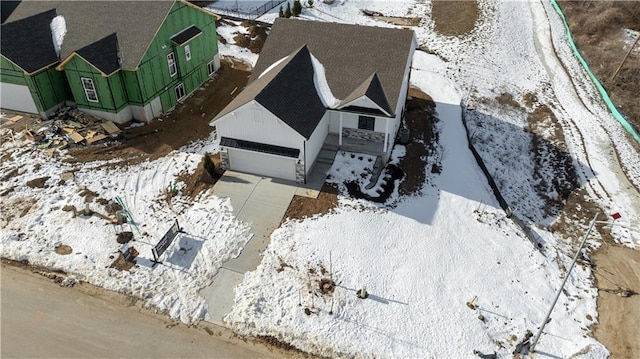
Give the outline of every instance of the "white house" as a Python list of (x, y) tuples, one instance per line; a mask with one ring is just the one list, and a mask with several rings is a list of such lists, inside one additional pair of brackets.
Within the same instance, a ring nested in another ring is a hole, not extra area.
[(417, 43), (413, 30), (375, 27), (286, 19), (276, 19), (246, 88), (209, 123), (216, 128), (220, 139), (222, 164), (224, 168), (301, 182), (305, 182), (325, 141), (334, 141), (339, 148), (379, 155), (386, 163), (402, 120), (408, 88), (411, 62)]

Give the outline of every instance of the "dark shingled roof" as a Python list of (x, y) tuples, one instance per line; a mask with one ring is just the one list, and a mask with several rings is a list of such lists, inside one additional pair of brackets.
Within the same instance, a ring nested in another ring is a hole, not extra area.
[(173, 42), (174, 42), (179, 45), (182, 45), (190, 40), (196, 36), (202, 33), (201, 29), (193, 25), (175, 35), (171, 38)]
[(287, 56), (284, 60), (254, 81), (217, 115), (214, 121), (251, 101), (255, 100), (297, 132), (308, 139), (325, 113), (326, 109), (315, 88), (314, 75), (314, 70), (309, 49), (303, 46)]
[[(117, 33), (119, 46), (122, 53), (122, 68), (128, 70), (135, 70), (164, 20), (169, 13), (175, 1), (156, 0), (152, 1), (104, 1), (100, 0), (86, 1), (39, 1), (23, 0), (9, 16), (2, 28), (2, 37), (4, 38), (5, 27), (11, 23), (53, 9), (65, 19), (67, 30), (61, 49), (60, 58), (64, 59), (76, 50), (82, 49), (93, 43), (106, 38), (113, 33)], [(35, 44), (53, 43), (50, 30), (47, 35), (41, 34)], [(2, 53), (5, 54), (3, 38), (3, 46)]]
[(348, 96), (342, 102), (339, 108), (363, 96), (367, 97), (389, 114), (393, 114), (393, 110), (390, 106), (379, 78), (375, 72), (365, 80), (365, 81)]
[(116, 34), (114, 33), (77, 51), (77, 54), (92, 64), (101, 71), (106, 74), (109, 75), (119, 68), (118, 47), (118, 39)]
[(53, 18), (57, 16), (55, 9), (51, 9), (14, 22), (3, 24), (0, 28), (0, 47), (2, 55), (20, 67), (29, 74), (59, 61), (54, 48), (50, 24)]
[(294, 158), (298, 158), (300, 151), (301, 150), (292, 148), (272, 145), (249, 141), (243, 140), (224, 137), (221, 137), (220, 145), (223, 146), (236, 148), (277, 155)]
[[(334, 96), (343, 101), (366, 81), (373, 73), (377, 74), (380, 86), (391, 110), (390, 114), (395, 115), (395, 110), (402, 85), (406, 61), (413, 45), (414, 33), (410, 30), (299, 20), (293, 19), (277, 18), (261, 52), (249, 83), (255, 81), (259, 75), (272, 64), (303, 45), (307, 45), (311, 53), (324, 65), (328, 83)], [(377, 93), (372, 100), (384, 108)]]

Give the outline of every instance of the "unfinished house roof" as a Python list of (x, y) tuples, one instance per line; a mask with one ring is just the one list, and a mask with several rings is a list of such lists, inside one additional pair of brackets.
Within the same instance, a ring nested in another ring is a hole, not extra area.
[[(54, 10), (56, 14), (64, 17), (67, 31), (61, 46), (59, 59), (64, 59), (73, 53), (81, 49), (94, 55), (105, 53), (109, 58), (106, 62), (98, 61), (95, 56), (88, 55), (94, 60), (86, 59), (100, 70), (109, 75), (112, 71), (107, 71), (113, 67), (113, 34), (117, 34), (117, 45), (121, 52), (121, 68), (129, 70), (135, 70), (164, 20), (175, 2), (174, 0), (136, 1), (37, 1), (23, 0), (9, 16), (2, 26), (2, 54), (5, 54), (4, 44), (5, 28), (15, 22), (36, 15), (45, 13), (49, 14)], [(35, 44), (45, 44), (52, 43), (52, 34), (47, 23), (48, 33), (38, 32)], [(34, 46), (24, 40), (24, 49), (40, 46)], [(34, 37), (27, 30), (22, 36)], [(23, 68), (23, 64), (15, 63)], [(25, 66), (31, 65), (26, 61)], [(53, 60), (47, 57), (47, 61)], [(28, 51), (38, 51), (34, 49)]]

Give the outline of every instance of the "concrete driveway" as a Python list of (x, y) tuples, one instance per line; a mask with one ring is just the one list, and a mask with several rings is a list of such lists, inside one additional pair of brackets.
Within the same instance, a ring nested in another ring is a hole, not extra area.
[(220, 180), (213, 186), (213, 194), (222, 197), (229, 197), (235, 214), (238, 219), (251, 225), (253, 236), (244, 248), (238, 257), (227, 261), (216, 275), (213, 284), (200, 292), (208, 302), (210, 322), (221, 325), (223, 316), (231, 311), (235, 294), (233, 288), (242, 281), (245, 272), (255, 270), (262, 259), (262, 253), (269, 243), (271, 233), (278, 227), (292, 199), (295, 194), (311, 197), (316, 197), (324, 178), (319, 182), (315, 179), (312, 186), (300, 186), (295, 182), (276, 179), (232, 171), (226, 171)]

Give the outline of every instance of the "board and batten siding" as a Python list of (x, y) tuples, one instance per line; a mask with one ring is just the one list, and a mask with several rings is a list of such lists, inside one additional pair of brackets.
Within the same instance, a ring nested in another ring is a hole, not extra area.
[(315, 163), (317, 157), (322, 148), (327, 136), (329, 132), (329, 124), (331, 116), (328, 110), (327, 111), (306, 143), (305, 150), (305, 170), (307, 175), (309, 174), (312, 168)]
[(261, 105), (255, 101), (251, 101), (218, 120), (215, 124), (217, 131), (226, 137), (245, 140), (260, 143), (299, 149), (302, 156), (304, 152), (304, 137), (283, 122)]

